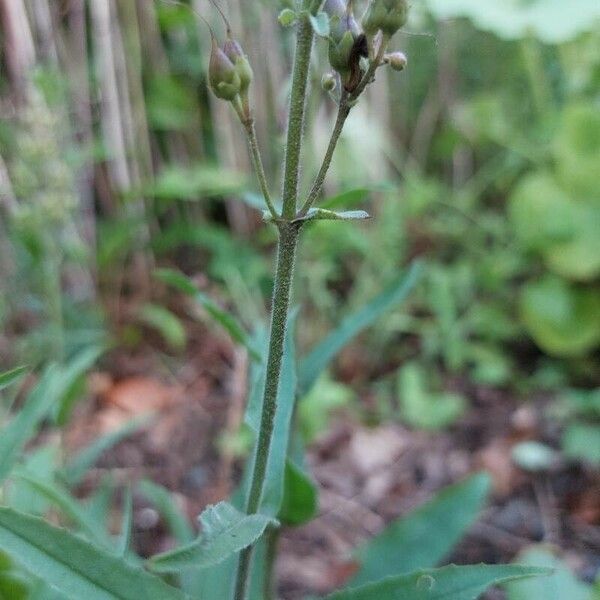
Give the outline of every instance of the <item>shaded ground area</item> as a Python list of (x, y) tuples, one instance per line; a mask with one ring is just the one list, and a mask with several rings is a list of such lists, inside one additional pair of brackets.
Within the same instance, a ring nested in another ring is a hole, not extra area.
[[(471, 408), (459, 423), (446, 432), (434, 434), (409, 430), (398, 423), (368, 427), (343, 414), (334, 420), (331, 430), (309, 448), (309, 466), (321, 490), (319, 516), (309, 525), (286, 531), (281, 540), (281, 555), (277, 565), (282, 599), (303, 598), (307, 592), (324, 593), (346, 581), (354, 573), (353, 549), (375, 535), (390, 521), (427, 501), (437, 490), (483, 468), (493, 476), (494, 493), (488, 508), (448, 560), (456, 563), (509, 562), (528, 544), (544, 541), (560, 547), (564, 559), (583, 577), (591, 581), (600, 567), (600, 473), (560, 461), (548, 473), (528, 474), (513, 465), (510, 448), (520, 440), (535, 439), (556, 445), (559, 432), (543, 415), (547, 400), (541, 399), (519, 404), (502, 392), (469, 387), (455, 381), (470, 398)], [(109, 469), (123, 483), (148, 478), (169, 488), (192, 522), (205, 505), (228, 497), (240, 473), (241, 462), (219, 443), (224, 432), (235, 432), (242, 421), (246, 391), (246, 356), (199, 327), (190, 338), (202, 341), (189, 349), (189, 360), (184, 364), (156, 353), (114, 354), (104, 362), (111, 369), (95, 373), (91, 379), (92, 401), (82, 405), (66, 436), (68, 446), (75, 451), (103, 433), (115, 430), (131, 419), (152, 410), (155, 419), (146, 427), (105, 454), (83, 484), (82, 493), (96, 485)], [(159, 515), (142, 497), (136, 497), (134, 543), (142, 556), (164, 550), (174, 543)], [(488, 598), (502, 598), (501, 592), (490, 592)]]

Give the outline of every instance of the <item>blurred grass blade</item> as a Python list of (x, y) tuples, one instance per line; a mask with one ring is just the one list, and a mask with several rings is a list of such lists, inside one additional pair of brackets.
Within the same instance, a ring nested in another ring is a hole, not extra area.
[(7, 371), (0, 373), (0, 391), (14, 384), (20, 380), (25, 374), (29, 370), (29, 366), (19, 366)]
[(86, 473), (100, 457), (103, 453), (127, 437), (138, 431), (151, 422), (154, 416), (150, 414), (133, 420), (127, 423), (121, 428), (113, 432), (111, 432), (97, 439), (73, 457), (60, 473), (61, 478), (71, 487), (78, 484), (82, 479)]
[(133, 501), (131, 489), (128, 485), (125, 489), (122, 506), (122, 519), (121, 530), (117, 545), (117, 554), (124, 558), (129, 551), (131, 541), (133, 517)]
[(417, 282), (423, 268), (421, 263), (417, 261), (412, 263), (408, 271), (394, 281), (379, 295), (359, 311), (345, 318), (337, 329), (330, 334), (321, 342), (301, 361), (299, 371), (299, 390), (301, 395), (306, 394), (317, 380), (319, 376), (345, 345), (363, 330), (373, 324), (384, 312), (400, 302), (404, 301)]
[(360, 569), (349, 585), (353, 587), (363, 585), (393, 575), (405, 574), (421, 568), (433, 567), (439, 563), (459, 540), (469, 526), (473, 523), (484, 504), (490, 488), (490, 477), (482, 473), (469, 478), (465, 481), (446, 488), (431, 501), (388, 526), (358, 553), (358, 559), (361, 564)]
[(171, 493), (165, 488), (153, 482), (144, 480), (138, 483), (138, 491), (149, 500), (156, 508), (162, 517), (166, 522), (169, 530), (175, 539), (181, 544), (185, 544), (193, 541), (195, 537), (195, 533), (185, 514), (180, 510)]
[(55, 408), (56, 421), (58, 425), (63, 425), (67, 423), (69, 418), (76, 403), (80, 398), (85, 376), (88, 370), (96, 363), (99, 358), (105, 351), (106, 347), (102, 345), (87, 348), (78, 353), (62, 370), (61, 377), (65, 388)]
[(90, 600), (138, 600), (142, 598), (168, 600), (185, 600), (184, 594), (151, 574), (124, 561), (64, 530), (50, 525), (40, 518), (29, 516), (8, 508), (0, 508), (0, 546), (26, 569), (70, 598)]
[(154, 571), (164, 573), (208, 567), (220, 563), (253, 543), (261, 536), (268, 525), (277, 523), (273, 519), (261, 514), (245, 515), (226, 502), (221, 502), (216, 505), (207, 507), (199, 517), (202, 527), (202, 532), (198, 540), (180, 548), (154, 556), (150, 559), (149, 564)]
[(65, 517), (66, 517), (92, 541), (110, 549), (111, 543), (103, 529), (99, 527), (97, 522), (93, 521), (80, 503), (65, 489), (59, 485), (49, 481), (46, 481), (23, 472), (17, 472), (16, 477), (25, 482), (33, 488), (45, 499), (59, 509)]
[(64, 388), (61, 384), (61, 371), (57, 365), (52, 365), (45, 370), (36, 386), (29, 394), (22, 409), (0, 433), (0, 482), (8, 475), (26, 443), (35, 433), (40, 423), (47, 415), (60, 396)]
[(252, 345), (250, 336), (238, 321), (230, 314), (222, 309), (213, 301), (199, 290), (193, 282), (181, 272), (171, 269), (158, 269), (154, 271), (154, 276), (162, 282), (175, 288), (187, 295), (193, 297), (216, 322), (227, 331), (233, 340), (246, 347), (255, 360), (261, 360), (260, 354)]
[(146, 302), (138, 311), (138, 316), (141, 321), (158, 332), (171, 348), (175, 350), (182, 350), (185, 346), (187, 338), (185, 329), (180, 319), (172, 312), (163, 306)]
[(451, 565), (440, 569), (422, 570), (406, 575), (387, 578), (381, 581), (350, 590), (346, 590), (329, 595), (325, 600), (475, 600), (491, 586), (520, 579), (547, 575), (551, 572), (547, 569), (514, 565), (486, 565), (464, 566)]
[(592, 587), (585, 584), (576, 578), (565, 563), (554, 556), (550, 546), (533, 546), (518, 555), (517, 560), (519, 564), (529, 566), (550, 568), (554, 570), (550, 577), (512, 582), (506, 585), (506, 591), (509, 600), (597, 600), (599, 596), (594, 594)]

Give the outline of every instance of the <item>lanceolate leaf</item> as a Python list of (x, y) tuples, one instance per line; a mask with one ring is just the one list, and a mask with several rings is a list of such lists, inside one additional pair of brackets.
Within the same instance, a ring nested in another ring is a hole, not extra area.
[(459, 566), (451, 565), (440, 569), (422, 570), (406, 575), (386, 578), (382, 581), (354, 589), (341, 591), (328, 596), (326, 600), (475, 600), (490, 586), (510, 581), (531, 577), (547, 575), (551, 572), (547, 569), (514, 565), (487, 565)]
[(509, 600), (595, 600), (599, 599), (591, 587), (578, 580), (573, 573), (569, 570), (568, 566), (554, 555), (550, 546), (540, 546), (531, 547), (519, 555), (516, 560), (523, 565), (549, 568), (553, 569), (552, 575), (548, 577), (512, 582), (505, 586)]
[(420, 568), (432, 567), (439, 563), (461, 537), (477, 516), (485, 501), (490, 487), (489, 477), (484, 474), (478, 474), (458, 484), (448, 487), (428, 503), (390, 525), (381, 533), (359, 551), (360, 570), (349, 584), (353, 587), (372, 582), (388, 576), (408, 573)]
[(18, 381), (28, 370), (28, 366), (20, 366), (7, 371), (0, 374), (0, 391), (12, 385)]
[(194, 298), (204, 309), (211, 317), (215, 321), (229, 333), (233, 340), (245, 346), (253, 357), (259, 361), (260, 355), (252, 345), (250, 337), (243, 327), (232, 315), (220, 308), (217, 304), (204, 294), (198, 290), (194, 283), (182, 273), (171, 269), (158, 269), (153, 273), (158, 279), (165, 283)]
[(56, 507), (92, 541), (104, 546), (109, 546), (110, 544), (106, 534), (98, 524), (90, 519), (83, 507), (67, 490), (63, 489), (60, 485), (31, 476), (24, 473), (17, 473), (18, 478), (26, 482), (44, 498)]
[(349, 221), (370, 219), (370, 215), (364, 210), (343, 211), (334, 211), (321, 208), (311, 208), (302, 220), (306, 221), (325, 220), (336, 220)]
[(64, 388), (60, 381), (60, 369), (55, 365), (46, 369), (36, 386), (28, 396), (22, 409), (0, 433), (0, 482), (6, 477), (13, 466), (25, 444), (36, 431), (38, 426), (48, 413)]
[(422, 270), (422, 263), (414, 262), (406, 273), (391, 283), (385, 290), (362, 309), (344, 319), (338, 328), (330, 334), (311, 351), (300, 363), (298, 382), (301, 395), (307, 393), (330, 362), (348, 342), (363, 330), (373, 324), (384, 312), (400, 302), (404, 301), (417, 282)]
[[(284, 352), (280, 379), (278, 391), (277, 408), (267, 470), (267, 475), (260, 509), (262, 513), (275, 517), (279, 511), (283, 498), (285, 466), (297, 386), (296, 371), (295, 342), (295, 334), (297, 315), (297, 310), (289, 316), (284, 346)], [(258, 436), (263, 403), (264, 379), (264, 362), (253, 366), (251, 393), (245, 418), (246, 422)], [(254, 457), (247, 462), (245, 483), (249, 482), (249, 476), (253, 469)]]
[(268, 525), (278, 523), (273, 519), (262, 514), (246, 515), (240, 512), (227, 502), (221, 502), (216, 505), (208, 507), (199, 517), (202, 527), (202, 533), (198, 540), (186, 546), (150, 558), (150, 565), (156, 572), (174, 572), (194, 568), (202, 568), (217, 564), (250, 545), (260, 537)]
[(122, 518), (121, 530), (118, 541), (117, 549), (120, 556), (125, 556), (129, 550), (131, 539), (133, 515), (133, 501), (131, 488), (127, 487), (125, 491), (123, 499)]
[(8, 508), (0, 508), (0, 546), (25, 568), (72, 600), (137, 600), (141, 598), (167, 600), (185, 600), (184, 594), (165, 583), (160, 579), (98, 548), (63, 529), (52, 526), (39, 518), (26, 515)]

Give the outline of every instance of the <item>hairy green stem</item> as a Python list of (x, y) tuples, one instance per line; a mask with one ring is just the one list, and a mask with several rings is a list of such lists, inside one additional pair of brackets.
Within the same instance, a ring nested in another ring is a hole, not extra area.
[[(295, 217), (298, 189), (299, 165), (304, 124), (310, 57), (314, 35), (311, 23), (308, 18), (305, 16), (299, 20), (292, 81), (292, 87), (289, 112), (285, 156), (283, 191), (283, 207), (282, 216), (289, 221)], [(305, 0), (304, 6), (305, 10), (311, 3)]]
[(358, 98), (372, 81), (377, 69), (382, 63), (385, 50), (388, 44), (389, 39), (385, 36), (381, 41), (378, 51), (374, 59), (370, 63), (368, 69), (358, 85), (353, 91), (349, 92), (343, 89), (340, 100), (337, 117), (331, 137), (322, 163), (314, 183), (301, 209), (298, 214), (298, 217), (303, 217), (313, 205), (321, 191), (325, 178), (330, 167), (333, 156), (335, 150), (346, 121), (352, 107)]
[[(277, 264), (271, 316), (270, 338), (265, 378), (265, 384), (261, 420), (257, 443), (255, 459), (250, 488), (246, 506), (246, 514), (255, 514), (259, 511), (264, 486), (277, 406), (277, 399), (285, 336), (287, 325), (294, 266), (300, 226), (296, 223), (280, 223)], [(241, 551), (236, 581), (235, 600), (245, 600), (247, 596), (253, 545)]]
[(348, 104), (348, 93), (344, 91), (341, 97), (336, 120), (332, 134), (324, 158), (317, 176), (305, 202), (299, 212), (298, 217), (304, 217), (316, 200), (321, 190), (326, 176), (332, 161), (333, 155), (351, 108)]
[(242, 120), (247, 136), (253, 165), (265, 202), (270, 213), (274, 220), (278, 219), (279, 215), (275, 207), (270, 194), (261, 155), (259, 150), (253, 118), (249, 117)]

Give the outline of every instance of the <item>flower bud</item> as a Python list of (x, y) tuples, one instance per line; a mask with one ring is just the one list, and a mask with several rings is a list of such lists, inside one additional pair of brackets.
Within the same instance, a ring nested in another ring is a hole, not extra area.
[(368, 35), (374, 35), (380, 30), (386, 35), (390, 37), (394, 35), (400, 28), (404, 26), (407, 20), (408, 4), (408, 0), (371, 0), (362, 20), (362, 24), (365, 31)]
[(329, 60), (332, 67), (339, 73), (346, 88), (349, 89), (360, 77), (360, 57), (369, 55), (366, 40), (351, 11), (351, 4), (347, 5), (341, 0), (326, 0), (323, 10), (330, 16), (330, 26), (331, 30), (329, 44)]
[(253, 79), (253, 72), (247, 57), (244, 53), (239, 43), (231, 38), (228, 38), (223, 45), (223, 51), (234, 66), (235, 70), (239, 77), (240, 81), (240, 94), (244, 95)]
[(334, 73), (328, 72), (323, 75), (321, 81), (322, 89), (328, 92), (331, 92), (335, 90), (337, 83)]
[(232, 102), (239, 93), (241, 89), (241, 81), (237, 70), (234, 64), (223, 50), (218, 47), (213, 37), (208, 73), (210, 87), (218, 98)]
[(406, 68), (407, 64), (407, 59), (406, 55), (402, 52), (397, 51), (384, 56), (384, 60), (393, 70), (398, 71), (402, 71)]

